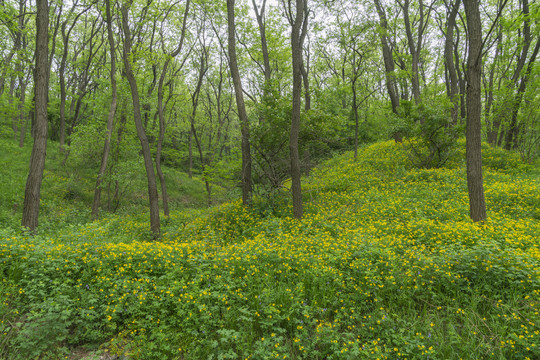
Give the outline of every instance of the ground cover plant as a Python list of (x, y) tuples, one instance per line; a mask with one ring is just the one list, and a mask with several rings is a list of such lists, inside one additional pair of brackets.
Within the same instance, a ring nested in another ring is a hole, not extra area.
[(209, 210), (175, 210), (164, 226), (161, 241), (150, 241), (145, 212), (107, 216), (99, 221), (65, 225), (31, 238), (10, 225), (0, 230), (0, 359), (52, 359), (100, 356), (105, 352), (134, 359), (540, 359), (540, 183), (538, 165), (522, 165), (518, 155), (484, 146), (485, 185), (489, 219), (480, 225), (469, 221), (463, 143), (441, 169), (414, 169), (401, 145), (383, 141), (361, 149), (356, 162), (350, 152), (336, 157), (315, 169), (304, 182), (305, 217), (302, 221), (294, 220), (287, 192), (272, 199), (256, 199), (252, 209), (245, 209), (237, 200)]

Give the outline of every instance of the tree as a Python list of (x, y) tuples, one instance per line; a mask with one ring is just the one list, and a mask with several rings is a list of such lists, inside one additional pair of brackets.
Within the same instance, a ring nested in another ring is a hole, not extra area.
[(183, 47), (186, 29), (187, 17), (189, 12), (190, 0), (187, 0), (185, 7), (184, 15), (182, 25), (180, 41), (176, 49), (172, 53), (167, 54), (164, 43), (162, 43), (163, 51), (166, 57), (158, 84), (158, 105), (159, 127), (159, 134), (156, 155), (156, 169), (161, 185), (164, 216), (169, 217), (168, 197), (165, 178), (161, 166), (161, 160), (162, 148), (165, 135), (165, 120), (163, 100), (163, 86), (167, 71), (170, 61), (176, 57), (179, 54)]
[[(245, 207), (251, 205), (252, 197), (251, 159), (249, 132), (249, 122), (245, 106), (240, 75), (238, 68), (235, 43), (236, 33), (234, 8), (235, 0), (227, 0), (228, 37), (228, 44), (229, 64), (231, 75), (233, 81), (236, 98), (237, 107), (241, 125), (242, 141), (241, 150), (242, 148), (242, 200)], [(265, 67), (265, 80), (267, 80), (267, 71)], [(265, 58), (265, 66), (267, 62), (267, 52)], [(264, 41), (263, 46), (264, 49)]]
[(291, 43), (293, 84), (292, 97), (292, 103), (291, 126), (289, 146), (291, 161), (291, 172), (293, 207), (294, 218), (302, 219), (303, 211), (301, 188), (301, 175), (299, 151), (299, 138), (300, 126), (301, 104), (302, 78), (303, 54), (303, 43), (307, 33), (307, 29), (309, 10), (308, 12), (307, 0), (296, 0), (294, 10), (292, 4), (292, 0), (288, 0), (286, 4), (283, 0), (283, 4), (285, 9), (287, 18), (291, 27)]
[(457, 123), (458, 109), (458, 78), (453, 54), (454, 46), (454, 30), (456, 26), (456, 18), (458, 14), (459, 7), (461, 0), (456, 0), (447, 5), (447, 23), (445, 35), (445, 44), (444, 53), (445, 65), (447, 73), (447, 93), (449, 98), (453, 105), (452, 110), (452, 122), (455, 126)]
[[(388, 33), (388, 24), (385, 11), (380, 0), (375, 0), (375, 3), (380, 23), (380, 34), (386, 77), (386, 83), (387, 91), (391, 101), (392, 111), (394, 114), (398, 114), (399, 102), (399, 92), (397, 88), (394, 61), (392, 51), (389, 44)], [(402, 135), (398, 132), (394, 132), (394, 137), (395, 141), (400, 142), (402, 141)]]
[(464, 0), (468, 31), (467, 85), (467, 111), (466, 134), (466, 151), (467, 179), (470, 210), (470, 216), (474, 222), (482, 221), (487, 218), (483, 184), (482, 166), (481, 143), (481, 80), (482, 60), (482, 48), (483, 48), (481, 20), (479, 8), (479, 0)]
[(22, 225), (35, 232), (38, 225), (38, 221), (41, 186), (45, 164), (47, 139), (47, 116), (48, 84), (49, 80), (48, 41), (49, 9), (48, 0), (37, 0), (36, 30), (35, 69), (35, 110), (34, 143), (31, 156), (29, 173), (26, 184), (23, 208)]
[[(111, 101), (107, 124), (107, 132), (105, 140), (100, 168), (98, 172), (94, 193), (94, 198), (92, 208), (92, 217), (97, 220), (99, 211), (101, 192), (101, 185), (106, 168), (110, 151), (110, 144), (112, 136), (114, 118), (117, 105), (117, 95), (116, 72), (116, 60), (114, 36), (112, 30), (112, 22), (110, 0), (105, 0), (106, 10), (106, 16), (107, 32), (109, 44), (111, 61), (110, 77), (111, 85)], [(64, 61), (65, 57), (64, 55), (61, 61)], [(61, 147), (63, 141), (61, 140)]]
[(266, 8), (266, 0), (263, 0), (261, 5), (260, 10), (255, 1), (256, 0), (252, 0), (252, 3), (256, 18), (259, 29), (260, 38), (261, 42), (261, 49), (263, 57), (263, 70), (265, 82), (263, 90), (263, 98), (267, 98), (269, 90), (270, 83), (272, 70), (270, 65), (270, 61), (268, 47), (266, 32), (265, 12)]
[(147, 135), (142, 123), (141, 108), (138, 88), (136, 80), (133, 72), (132, 65), (133, 60), (131, 32), (129, 27), (128, 8), (125, 4), (121, 8), (122, 16), (123, 40), (123, 58), (126, 77), (129, 83), (133, 103), (134, 119), (138, 137), (141, 144), (146, 172), (148, 189), (150, 213), (151, 230), (155, 238), (158, 238), (160, 234), (160, 226), (159, 209), (157, 185), (156, 178)]
[(421, 101), (420, 80), (419, 69), (420, 57), (423, 44), (422, 42), (424, 38), (424, 33), (429, 22), (429, 16), (433, 5), (429, 6), (428, 14), (424, 14), (424, 5), (422, 0), (419, 0), (419, 7), (418, 16), (414, 17), (418, 24), (416, 42), (414, 39), (409, 16), (410, 4), (410, 0), (405, 0), (402, 2), (398, 0), (397, 1), (401, 9), (402, 7), (407, 39), (407, 43), (409, 48), (409, 53), (411, 57), (411, 71), (412, 75), (411, 79), (412, 91), (413, 97), (417, 106)]
[(517, 147), (518, 141), (519, 128), (517, 122), (517, 116), (528, 81), (540, 47), (540, 39), (537, 38), (536, 45), (530, 58), (524, 74), (521, 74), (526, 62), (527, 56), (532, 40), (530, 25), (530, 12), (528, 0), (522, 0), (522, 13), (524, 17), (523, 26), (523, 45), (516, 69), (512, 80), (516, 87), (519, 82), (513, 101), (513, 105), (509, 112), (512, 113), (505, 141), (505, 148), (509, 150)]
[(75, 1), (72, 6), (68, 15), (62, 23), (61, 26), (61, 32), (63, 44), (63, 48), (58, 77), (59, 77), (60, 87), (60, 122), (59, 139), (60, 151), (64, 152), (65, 136), (65, 113), (66, 97), (65, 70), (69, 52), (69, 42), (70, 36), (80, 16), (82, 15), (92, 7), (88, 5), (84, 10), (75, 15), (68, 27), (71, 15), (74, 11), (79, 1)]

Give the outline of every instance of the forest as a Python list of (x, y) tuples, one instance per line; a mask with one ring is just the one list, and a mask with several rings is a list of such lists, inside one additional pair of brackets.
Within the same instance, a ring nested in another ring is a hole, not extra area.
[(540, 357), (540, 65), (540, 4), (533, 0), (263, 0), (214, 2), (209, 0), (1, 0), (0, 5), (0, 300), (0, 359), (536, 359)]

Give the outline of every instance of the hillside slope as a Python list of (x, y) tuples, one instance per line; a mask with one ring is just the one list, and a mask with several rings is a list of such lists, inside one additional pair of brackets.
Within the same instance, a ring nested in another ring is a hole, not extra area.
[(356, 162), (348, 152), (323, 164), (304, 181), (305, 218), (301, 221), (294, 220), (287, 192), (255, 201), (254, 208), (247, 210), (237, 201), (209, 210), (175, 211), (165, 225), (161, 242), (146, 242), (148, 225), (144, 214), (109, 218), (85, 225), (66, 228), (59, 234), (29, 238), (8, 229), (0, 232), (1, 319), (0, 357), (12, 359), (74, 357), (81, 345), (94, 354), (106, 351), (143, 359), (201, 359), (205, 358), (300, 359), (534, 359), (540, 357), (540, 185), (537, 166), (523, 166), (515, 155), (484, 147), (485, 184), (489, 221), (475, 225), (469, 220), (463, 151), (455, 155), (445, 168), (428, 170), (412, 169), (401, 146), (388, 141), (363, 148)]

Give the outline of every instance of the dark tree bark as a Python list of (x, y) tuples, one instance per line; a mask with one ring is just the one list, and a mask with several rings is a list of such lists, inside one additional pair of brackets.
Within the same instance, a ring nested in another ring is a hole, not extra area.
[(193, 132), (192, 134), (191, 127), (188, 133), (188, 176), (191, 180), (192, 179), (193, 173), (193, 159), (192, 142)]
[(418, 24), (416, 42), (414, 39), (409, 16), (410, 0), (404, 0), (403, 4), (400, 0), (398, 2), (403, 11), (408, 46), (409, 48), (409, 53), (411, 56), (411, 80), (412, 92), (415, 103), (417, 106), (421, 101), (421, 97), (419, 75), (419, 69), (420, 55), (422, 47), (423, 34), (427, 25), (431, 10), (430, 6), (427, 16), (424, 13), (424, 5), (422, 0), (419, 1), (419, 12), (417, 20)]
[[(399, 94), (396, 81), (395, 72), (394, 61), (391, 48), (390, 48), (387, 34), (388, 32), (388, 25), (385, 12), (380, 0), (375, 0), (376, 9), (379, 16), (381, 30), (380, 31), (380, 36), (382, 48), (384, 65), (385, 67), (386, 83), (387, 91), (391, 101), (393, 114), (398, 114), (399, 102)], [(402, 136), (397, 132), (393, 134), (395, 142), (402, 142)]]
[[(16, 141), (17, 135), (17, 127), (19, 131), (19, 147), (23, 147), (24, 143), (25, 126), (24, 119), (24, 106), (26, 91), (27, 79), (24, 73), (26, 71), (23, 67), (23, 60), (18, 53), (18, 59), (16, 67), (16, 70), (18, 74), (18, 95), (19, 99), (18, 114), (14, 116), (13, 123), (14, 121), (14, 135)], [(16, 52), (19, 53), (22, 49), (26, 49), (27, 45), (27, 38), (25, 32), (26, 23), (25, 19), (26, 7), (26, 1), (20, 0), (19, 3), (19, 15), (17, 31), (14, 37), (14, 47)], [(10, 96), (13, 92), (12, 83), (10, 89)], [(18, 122), (19, 126), (16, 126)]]
[(466, 136), (466, 149), (467, 179), (471, 220), (475, 222), (483, 221), (487, 218), (483, 184), (482, 166), (481, 143), (481, 80), (482, 58), (482, 35), (481, 20), (479, 8), (479, 0), (464, 0), (468, 30), (468, 42), (469, 46), (467, 64), (467, 113)]
[[(13, 104), (14, 96), (16, 81), (16, 77), (17, 76), (13, 75), (11, 77), (9, 91), (9, 99), (8, 97), (9, 108), (11, 108)], [(17, 139), (18, 132), (17, 119), (16, 117), (10, 114), (12, 118), (12, 120), (13, 140), (16, 141)]]
[(303, 209), (301, 189), (301, 175), (299, 151), (299, 138), (301, 107), (302, 78), (303, 50), (303, 43), (307, 33), (308, 11), (307, 0), (295, 0), (295, 6), (292, 5), (292, 0), (288, 0), (288, 2), (283, 4), (286, 9), (288, 19), (291, 26), (291, 39), (293, 78), (292, 107), (290, 140), (289, 144), (291, 161), (291, 174), (293, 205), (293, 213), (295, 218), (301, 219), (303, 215)]
[(158, 106), (159, 128), (159, 134), (156, 155), (156, 171), (160, 180), (164, 213), (165, 217), (169, 217), (168, 197), (165, 178), (161, 166), (161, 157), (162, 147), (165, 135), (165, 121), (163, 99), (163, 85), (164, 81), (170, 61), (178, 55), (182, 49), (184, 40), (188, 13), (189, 12), (190, 0), (187, 0), (184, 15), (181, 35), (178, 47), (170, 54), (166, 58), (158, 84)]
[(26, 94), (26, 88), (29, 80), (22, 75), (19, 76), (20, 90), (20, 99), (18, 108), (19, 114), (18, 113), (19, 123), (19, 147), (23, 148), (25, 139), (26, 125), (26, 119), (24, 106), (25, 102)]
[(160, 237), (160, 227), (159, 206), (157, 185), (148, 139), (142, 123), (141, 108), (138, 89), (135, 77), (131, 66), (132, 58), (131, 32), (129, 27), (128, 18), (128, 9), (124, 4), (121, 9), (122, 13), (122, 25), (124, 37), (123, 56), (125, 70), (126, 76), (130, 86), (133, 104), (134, 114), (134, 119), (138, 136), (141, 144), (147, 177), (150, 211), (151, 230), (155, 238)]
[[(530, 12), (528, 0), (519, 1), (522, 6), (523, 28), (518, 30), (518, 36), (516, 41), (521, 50), (518, 56), (516, 51), (509, 64), (504, 72), (506, 73), (512, 64), (513, 58), (517, 59), (516, 65), (511, 78), (506, 81), (507, 92), (511, 94), (493, 107), (492, 116), (492, 122), (488, 128), (488, 142), (494, 145), (500, 146), (504, 145), (506, 149), (510, 149), (517, 145), (514, 141), (517, 137), (518, 130), (517, 121), (517, 112), (521, 104), (521, 93), (525, 91), (528, 80), (528, 74), (522, 74), (523, 69), (527, 63), (527, 59), (532, 40), (530, 25)], [(500, 1), (497, 17), (495, 21), (500, 17), (503, 9), (509, 0)], [(535, 61), (534, 51), (528, 64)], [(499, 34), (499, 43), (502, 41)], [(501, 84), (499, 81), (499, 89)]]
[(509, 150), (517, 147), (518, 143), (517, 143), (519, 128), (517, 122), (517, 115), (522, 102), (522, 98), (526, 88), (533, 65), (535, 62), (538, 50), (540, 40), (538, 40), (531, 56), (524, 74), (522, 72), (526, 62), (529, 49), (532, 41), (529, 16), (530, 12), (528, 0), (522, 0), (522, 13), (525, 18), (523, 28), (523, 46), (520, 57), (519, 57), (516, 69), (512, 78), (512, 82), (515, 88), (519, 82), (510, 111), (511, 115), (510, 123), (508, 129), (505, 140), (505, 148)]
[(31, 156), (29, 173), (26, 184), (23, 208), (22, 226), (26, 227), (35, 234), (38, 224), (39, 207), (40, 197), (40, 191), (45, 163), (47, 138), (47, 106), (49, 74), (48, 49), (48, 38), (49, 8), (47, 0), (37, 0), (36, 33), (36, 44), (35, 57), (36, 61), (35, 76), (35, 112), (36, 114), (34, 136), (34, 143)]
[(466, 116), (466, 82), (464, 78), (464, 68), (462, 71), (462, 66), (461, 61), (459, 55), (459, 50), (458, 45), (460, 42), (460, 36), (459, 27), (456, 27), (456, 41), (454, 47), (454, 53), (455, 63), (457, 64), (456, 68), (456, 72), (458, 77), (459, 93), (460, 107), (460, 113), (461, 123), (465, 122)]
[(301, 68), (301, 72), (303, 81), (304, 91), (304, 110), (308, 112), (311, 108), (311, 96), (309, 82), (309, 70), (308, 72), (309, 67), (304, 66), (302, 62)]
[(15, 48), (12, 48), (5, 58), (3, 55), (0, 60), (4, 65), (4, 66), (0, 74), (0, 96), (4, 94), (5, 88), (5, 81), (7, 76), (6, 75), (9, 68), (9, 66), (7, 66), (11, 61), (15, 53)]
[[(61, 32), (63, 44), (63, 51), (58, 74), (60, 85), (60, 122), (59, 141), (60, 151), (63, 152), (65, 143), (65, 112), (66, 96), (65, 71), (69, 49), (69, 41), (70, 35), (80, 16), (90, 8), (90, 6), (83, 11), (76, 15), (76, 16), (68, 28), (69, 15), (62, 23), (61, 28)], [(75, 1), (70, 11), (70, 15), (72, 13), (77, 5), (78, 1)]]
[(493, 100), (494, 100), (493, 93), (493, 89), (495, 72), (496, 64), (498, 60), (500, 53), (500, 46), (502, 42), (502, 26), (499, 26), (499, 31), (497, 37), (497, 43), (492, 66), (489, 72), (489, 78), (487, 86), (485, 86), (486, 99), (485, 114), (487, 129), (487, 140), (491, 145), (496, 146), (498, 134), (500, 126), (500, 117), (496, 116), (493, 116), (492, 110)]
[[(127, 121), (126, 109), (127, 107), (127, 102), (123, 100), (122, 107), (120, 113), (119, 125), (117, 129), (116, 141), (115, 146), (115, 151), (113, 155), (112, 163), (108, 170), (110, 174), (113, 173), (115, 165), (118, 164), (120, 155), (120, 149), (123, 137), (123, 133), (125, 129)], [(120, 183), (117, 178), (114, 183), (114, 193), (112, 197), (110, 189), (111, 185), (111, 182), (108, 183), (107, 192), (107, 210), (110, 211), (115, 212), (118, 208), (120, 204)]]
[(242, 151), (242, 201), (244, 206), (250, 206), (252, 202), (252, 187), (251, 164), (251, 158), (249, 132), (249, 122), (245, 106), (240, 75), (238, 68), (236, 52), (236, 48), (235, 39), (236, 41), (235, 17), (234, 8), (235, 0), (227, 0), (228, 37), (228, 43), (229, 65), (234, 87), (238, 113), (241, 125), (242, 141), (241, 147)]
[[(357, 95), (356, 84), (358, 77), (356, 73), (353, 76), (351, 84), (352, 91), (353, 95), (352, 104), (354, 114), (355, 122), (355, 127), (354, 150), (354, 157), (355, 161), (357, 158), (358, 152), (358, 148), (359, 126), (359, 117), (357, 99)], [(353, 71), (356, 70), (355, 67)]]
[(190, 128), (191, 128), (189, 141), (190, 173), (191, 175), (192, 161), (192, 137), (195, 141), (195, 144), (199, 153), (199, 157), (201, 164), (203, 176), (208, 197), (208, 205), (211, 206), (211, 186), (204, 174), (206, 166), (206, 162), (204, 158), (203, 148), (195, 127), (195, 120), (199, 103), (199, 99), (204, 77), (209, 68), (208, 61), (208, 48), (204, 45), (202, 45), (198, 78), (196, 86), (191, 96), (192, 104), (192, 109), (190, 121)]
[(517, 148), (518, 144), (519, 127), (517, 121), (518, 114), (530, 75), (537, 56), (539, 51), (540, 45), (540, 40), (537, 40), (537, 42), (527, 66), (525, 73), (520, 81), (520, 85), (514, 98), (512, 109), (512, 114), (511, 118), (510, 123), (505, 141), (505, 148), (509, 150)]
[(101, 194), (101, 185), (107, 166), (108, 159), (110, 151), (110, 144), (112, 136), (113, 124), (117, 106), (117, 95), (116, 72), (116, 61), (114, 36), (112, 30), (112, 24), (110, 0), (105, 0), (106, 10), (106, 17), (108, 40), (110, 49), (111, 65), (110, 73), (111, 89), (112, 87), (111, 101), (107, 123), (107, 134), (104, 143), (102, 158), (96, 181), (92, 210), (92, 216), (94, 220), (98, 219)]
[(447, 93), (450, 100), (453, 104), (451, 115), (453, 125), (457, 125), (458, 111), (459, 102), (458, 95), (459, 89), (458, 78), (454, 61), (453, 50), (454, 52), (454, 29), (456, 26), (456, 18), (459, 10), (460, 0), (455, 0), (447, 9), (448, 13), (447, 20), (447, 27), (445, 37), (445, 43), (444, 54), (445, 64), (448, 74), (449, 83), (447, 87)]
[(263, 95), (265, 98), (268, 94), (268, 88), (271, 77), (272, 70), (270, 64), (267, 42), (266, 36), (265, 25), (265, 18), (266, 0), (263, 0), (260, 11), (254, 0), (252, 2), (258, 24), (261, 41), (261, 47), (263, 58), (263, 67), (265, 82), (265, 86), (263, 90)]

